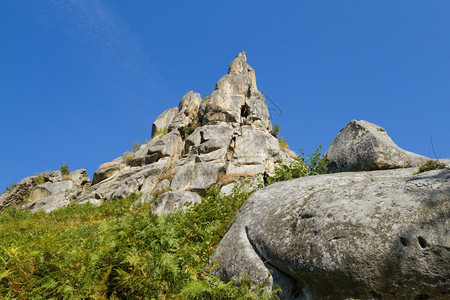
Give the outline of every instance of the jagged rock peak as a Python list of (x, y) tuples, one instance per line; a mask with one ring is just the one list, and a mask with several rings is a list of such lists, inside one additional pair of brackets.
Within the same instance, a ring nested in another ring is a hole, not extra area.
[(257, 89), (256, 82), (256, 78), (254, 69), (248, 64), (247, 63), (247, 59), (245, 51), (239, 53), (236, 57), (231, 63), (228, 70), (228, 74), (233, 75), (243, 74), (248, 75), (251, 77), (252, 81), (252, 88)]

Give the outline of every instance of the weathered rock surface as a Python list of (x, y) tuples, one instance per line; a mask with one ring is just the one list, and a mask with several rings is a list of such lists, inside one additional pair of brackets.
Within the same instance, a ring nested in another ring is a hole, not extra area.
[(124, 169), (124, 165), (114, 162), (110, 162), (112, 163), (103, 164), (94, 174), (92, 184), (94, 185), (117, 174), (119, 173)]
[(22, 180), (12, 186), (11, 190), (4, 193), (0, 195), (0, 212), (9, 206), (21, 204), (24, 200), (24, 198), (28, 197), (32, 190), (35, 185), (33, 180), (36, 176), (32, 176), (21, 179)]
[(29, 201), (34, 201), (39, 200), (43, 198), (69, 190), (73, 190), (76, 188), (74, 183), (70, 180), (63, 180), (65, 181), (53, 182), (47, 182), (34, 187), (30, 194), (29, 199)]
[(448, 299), (450, 295), (450, 169), (439, 170), (413, 175), (417, 168), (350, 173), (341, 173), (315, 176), (277, 183), (258, 191), (249, 198), (238, 214), (236, 220), (220, 243), (213, 258), (220, 265), (214, 273), (224, 279), (240, 278), (246, 273), (250, 273), (256, 281), (266, 280), (269, 286), (279, 285), (284, 289), (281, 299)]
[(87, 187), (91, 185), (91, 181), (89, 177), (86, 169), (79, 169), (69, 173), (69, 176), (71, 180), (75, 183), (75, 185), (82, 188)]
[(152, 138), (154, 137), (156, 133), (161, 131), (162, 129), (166, 128), (168, 129), (173, 120), (178, 113), (178, 108), (169, 108), (159, 115), (152, 125), (152, 135), (151, 133)]
[(428, 158), (410, 152), (400, 148), (395, 144), (382, 127), (363, 120), (359, 121), (353, 120), (344, 128), (340, 132), (333, 141), (330, 147), (324, 155), (332, 162), (329, 167), (332, 172), (374, 170), (400, 168), (418, 166), (426, 162)]
[(223, 164), (217, 163), (198, 163), (194, 164), (187, 164), (175, 169), (177, 170), (171, 183), (171, 190), (188, 190), (197, 192), (202, 193), (208, 189), (217, 182), (219, 172), (224, 169)]
[(170, 191), (160, 195), (156, 200), (150, 207), (150, 210), (154, 213), (159, 216), (168, 214), (177, 209), (185, 209), (185, 205), (188, 203), (196, 204), (197, 203), (201, 203), (201, 197), (197, 194), (192, 192), (186, 191)]

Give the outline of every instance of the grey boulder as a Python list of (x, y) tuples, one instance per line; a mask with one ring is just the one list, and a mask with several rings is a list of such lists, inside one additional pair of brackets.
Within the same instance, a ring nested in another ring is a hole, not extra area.
[(413, 176), (415, 168), (402, 169), (351, 173), (342, 173), (314, 176), (273, 184), (253, 194), (243, 206), (237, 215), (236, 220), (220, 243), (213, 257), (218, 266), (214, 273), (226, 281), (232, 278), (239, 279), (248, 272), (255, 281), (265, 281), (268, 287), (282, 286), (281, 299), (449, 299), (450, 295), (450, 169), (432, 171)]
[(428, 158), (410, 152), (400, 148), (391, 139), (383, 128), (377, 125), (363, 120), (359, 121), (353, 120), (344, 128), (339, 133), (334, 139), (330, 147), (324, 155), (330, 160), (329, 170), (333, 172), (375, 170), (401, 168), (418, 166), (426, 162)]
[(152, 126), (152, 138), (154, 137), (156, 133), (161, 131), (162, 129), (166, 128), (168, 129), (173, 120), (178, 113), (178, 108), (174, 107), (176, 108), (170, 108), (161, 113), (154, 122)]
[(76, 186), (81, 187), (86, 187), (90, 186), (91, 182), (86, 169), (79, 169), (69, 173), (69, 175), (70, 179), (74, 182)]
[(212, 163), (206, 162), (204, 163), (188, 164), (175, 168), (176, 173), (173, 178), (171, 184), (171, 189), (175, 191), (180, 190), (188, 190), (197, 192), (202, 193), (204, 192), (217, 182), (219, 172), (224, 169), (224, 165), (219, 163)]
[(160, 195), (156, 200), (150, 207), (150, 210), (157, 215), (160, 216), (168, 214), (178, 209), (185, 209), (186, 204), (190, 203), (194, 204), (201, 203), (201, 197), (197, 194), (192, 192), (186, 191), (170, 191)]
[(49, 182), (47, 182), (34, 187), (30, 194), (29, 199), (29, 201), (34, 201), (39, 200), (48, 196), (60, 193), (71, 190), (73, 191), (76, 188), (74, 184), (71, 180), (63, 180), (65, 181), (53, 182), (55, 183)]

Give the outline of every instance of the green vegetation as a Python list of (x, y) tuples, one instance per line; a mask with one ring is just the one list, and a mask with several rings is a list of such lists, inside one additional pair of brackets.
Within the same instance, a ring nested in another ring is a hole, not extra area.
[(275, 137), (279, 137), (278, 136), (280, 133), (281, 129), (279, 124), (274, 124), (273, 126), (272, 133)]
[(45, 181), (45, 176), (48, 174), (45, 172), (41, 173), (37, 173), (33, 179), (33, 184), (35, 185), (39, 185), (44, 183)]
[(6, 186), (5, 188), (5, 192), (9, 192), (16, 187), (17, 183), (16, 182), (12, 183), (10, 186)]
[[(107, 202), (100, 206), (74, 204), (48, 214), (40, 212), (34, 214), (12, 207), (0, 214), (0, 298), (77, 299), (232, 299), (276, 299), (279, 291), (269, 292), (264, 287), (264, 283), (255, 285), (249, 276), (244, 277), (239, 284), (234, 281), (225, 283), (213, 275), (210, 260), (213, 253), (239, 209), (249, 196), (236, 184), (230, 196), (224, 196), (217, 188), (211, 188), (203, 198), (201, 204), (191, 206), (185, 211), (180, 210), (166, 216), (158, 217), (149, 211), (150, 203), (145, 203), (133, 210), (128, 209), (140, 196), (133, 193), (124, 199)], [(325, 173), (327, 162), (321, 155), (322, 149), (320, 145), (316, 152), (306, 158), (304, 152), (290, 164), (281, 164), (275, 171), (275, 176), (266, 178), (266, 183), (270, 184), (278, 181)], [(167, 190), (155, 192), (154, 197)], [(37, 176), (43, 180), (45, 174)]]
[(205, 96), (202, 100), (201, 103), (202, 103), (206, 102), (209, 98), (209, 96)]
[(63, 163), (60, 168), (60, 173), (61, 171), (62, 176), (68, 176), (70, 172), (69, 168), (67, 164), (68, 163)]
[(165, 135), (168, 133), (168, 129), (169, 128), (165, 127), (163, 128), (162, 128), (156, 131), (154, 135), (153, 136), (152, 140), (156, 139)]
[(305, 157), (304, 150), (302, 149), (300, 150), (301, 154), (291, 162), (286, 164), (284, 162), (275, 168), (275, 175), (271, 177), (266, 178), (266, 183), (271, 184), (279, 181), (283, 181), (302, 177), (327, 173), (328, 159), (321, 156), (322, 148), (320, 144), (316, 151), (312, 154)]
[(284, 151), (289, 149), (289, 146), (287, 142), (284, 138), (280, 137), (279, 139), (278, 137), (279, 145), (280, 149)]
[(132, 159), (133, 161), (134, 155), (136, 153), (132, 152), (126, 151), (128, 152), (124, 152), (122, 158), (123, 162), (127, 165), (131, 165)]
[(139, 198), (134, 193), (125, 199), (107, 202), (99, 207), (75, 204), (48, 214), (41, 212), (33, 214), (27, 211), (11, 208), (0, 214), (0, 298), (43, 299), (53, 298), (57, 299), (80, 298), (101, 299), (107, 298), (118, 299), (271, 299), (275, 297), (259, 285), (254, 285), (248, 277), (238, 286), (234, 282), (224, 283), (212, 275), (209, 263), (210, 257), (238, 210), (249, 196), (236, 188), (231, 196), (224, 196), (214, 189), (210, 190), (201, 204), (191, 207), (185, 212), (179, 211), (167, 216), (157, 217), (149, 212), (148, 204), (144, 204), (134, 211), (129, 210), (130, 205)]
[(447, 165), (438, 161), (439, 160), (430, 160), (420, 166), (418, 170), (414, 175), (417, 174), (428, 171), (447, 168)]

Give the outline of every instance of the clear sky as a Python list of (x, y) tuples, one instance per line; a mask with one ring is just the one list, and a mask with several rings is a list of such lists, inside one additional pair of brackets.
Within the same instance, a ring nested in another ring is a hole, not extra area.
[(177, 106), (182, 96), (190, 90), (197, 91), (204, 97), (212, 92), (218, 79), (227, 72), (229, 64), (239, 52), (246, 51), (249, 64), (256, 70), (258, 89), (269, 96), (273, 123), (280, 123), (281, 133), (295, 152), (303, 148), (310, 154), (321, 142), (326, 150), (341, 128), (353, 119), (370, 121), (383, 127), (400, 147), (426, 156), (430, 155), (430, 135), (438, 156), (450, 158), (450, 1), (355, 1), (138, 1), (72, 0), (24, 1), (2, 0), (0, 4), (0, 142), (0, 188), (38, 172), (57, 170), (65, 161), (71, 169), (86, 168), (91, 177), (99, 165), (120, 156), (132, 147), (132, 142), (150, 139), (152, 122), (164, 109)]

